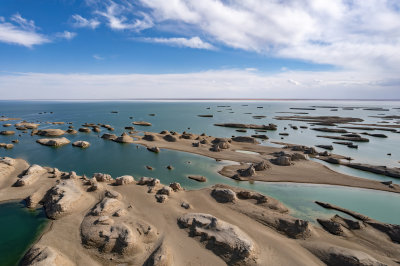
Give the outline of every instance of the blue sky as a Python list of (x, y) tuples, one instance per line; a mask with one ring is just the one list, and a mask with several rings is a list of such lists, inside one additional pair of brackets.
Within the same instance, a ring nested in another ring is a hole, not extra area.
[(79, 88), (80, 97), (113, 98), (107, 91), (111, 88), (126, 98), (145, 97), (195, 97), (203, 97), (206, 92), (212, 97), (229, 97), (295, 98), (400, 98), (398, 74), (400, 70), (400, 20), (399, 3), (394, 0), (376, 0), (354, 1), (338, 0), (328, 1), (318, 0), (286, 1), (268, 0), (238, 1), (207, 0), (201, 1), (177, 0), (87, 0), (83, 1), (51, 0), (2, 0), (0, 4), (0, 92), (4, 98), (36, 98), (38, 91), (50, 98), (79, 98), (70, 87)]

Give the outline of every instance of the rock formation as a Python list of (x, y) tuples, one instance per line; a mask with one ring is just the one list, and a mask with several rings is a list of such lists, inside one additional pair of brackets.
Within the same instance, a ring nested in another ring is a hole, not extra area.
[(195, 237), (201, 237), (204, 244), (216, 254), (220, 256), (223, 260), (229, 264), (244, 263), (247, 261), (255, 259), (256, 248), (255, 244), (251, 238), (237, 227), (213, 216), (209, 214), (199, 213), (187, 213), (178, 218), (178, 222), (181, 227), (189, 229), (190, 236)]
[(56, 138), (48, 139), (44, 138), (42, 139), (38, 139), (36, 142), (43, 145), (47, 146), (60, 147), (69, 144), (70, 142), (67, 138), (63, 137), (61, 138)]

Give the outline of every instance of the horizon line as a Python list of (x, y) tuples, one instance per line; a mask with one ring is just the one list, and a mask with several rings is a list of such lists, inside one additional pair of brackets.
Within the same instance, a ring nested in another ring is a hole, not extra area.
[(60, 99), (55, 98), (53, 99), (43, 99), (37, 98), (39, 99), (0, 99), (0, 101), (164, 101), (162, 100), (169, 101), (204, 101), (208, 100), (212, 101), (225, 100), (250, 101), (327, 101), (325, 100), (334, 101), (400, 101), (400, 99), (364, 99), (350, 98), (346, 99), (334, 98), (101, 98), (97, 99), (93, 98), (88, 98), (76, 99), (72, 98)]

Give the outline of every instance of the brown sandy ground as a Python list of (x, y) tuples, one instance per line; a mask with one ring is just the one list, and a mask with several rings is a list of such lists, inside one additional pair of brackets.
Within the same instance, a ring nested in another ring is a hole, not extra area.
[[(28, 185), (13, 188), (13, 184), (23, 176), (28, 165), (24, 160), (16, 160), (12, 166), (0, 161), (0, 201), (26, 198), (34, 194), (31, 198), (43, 203), (49, 216), (54, 218), (50, 227), (26, 255), (22, 263), (26, 265), (227, 265), (341, 265), (378, 265), (395, 265), (400, 259), (400, 247), (384, 232), (361, 221), (358, 229), (336, 218), (336, 235), (329, 233), (318, 226), (292, 217), (285, 206), (273, 198), (254, 192), (222, 185), (194, 191), (179, 190), (175, 192), (165, 187), (154, 179), (133, 181), (127, 177), (124, 185), (116, 186), (116, 182), (105, 175), (97, 175), (97, 181), (77, 176), (73, 173), (60, 173), (49, 167)], [(180, 206), (184, 203), (191, 207), (187, 209)], [(160, 196), (164, 199), (163, 203), (157, 202)], [(183, 220), (189, 217), (195, 217), (192, 221)], [(31, 206), (35, 207), (35, 200), (31, 201)]]

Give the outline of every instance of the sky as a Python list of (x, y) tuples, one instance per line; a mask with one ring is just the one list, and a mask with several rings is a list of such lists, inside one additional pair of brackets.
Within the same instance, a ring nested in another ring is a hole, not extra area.
[(394, 0), (167, 0), (0, 0), (0, 99), (128, 99), (151, 98), (256, 98), (309, 99), (400, 99), (400, 1)]

